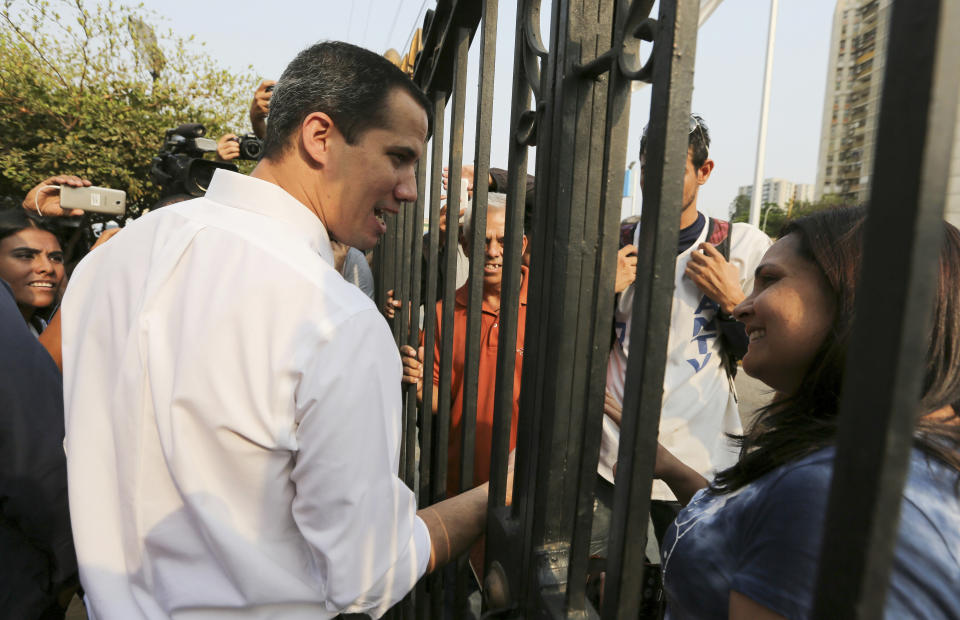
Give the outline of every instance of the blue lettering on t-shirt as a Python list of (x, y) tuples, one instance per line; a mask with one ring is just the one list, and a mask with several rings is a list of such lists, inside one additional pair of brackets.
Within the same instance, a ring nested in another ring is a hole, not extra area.
[(694, 367), (695, 372), (699, 372), (706, 364), (709, 360), (712, 354), (708, 353), (701, 361), (696, 358), (686, 360)]
[(695, 311), (692, 339), (697, 341), (698, 351), (701, 357), (695, 357), (686, 360), (693, 368), (696, 373), (704, 368), (712, 355), (709, 351), (710, 341), (716, 339), (718, 334), (715, 318), (719, 306), (705, 294), (701, 299)]
[(707, 296), (705, 294), (701, 299), (697, 308), (695, 311), (695, 314), (701, 314), (707, 310), (711, 310), (715, 314), (718, 309), (719, 309), (719, 305)]
[(624, 342), (626, 330), (626, 322), (615, 321), (614, 324), (615, 335), (617, 340), (622, 347)]

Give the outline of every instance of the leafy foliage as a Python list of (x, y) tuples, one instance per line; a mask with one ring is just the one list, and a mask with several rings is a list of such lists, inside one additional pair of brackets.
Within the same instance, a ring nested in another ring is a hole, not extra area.
[(96, 185), (124, 189), (135, 211), (154, 202), (160, 193), (150, 180), (150, 165), (167, 129), (189, 122), (204, 123), (209, 138), (246, 127), (249, 99), (257, 80), (249, 68), (239, 76), (222, 68), (190, 37), (185, 39), (169, 31), (155, 35), (147, 22), (157, 17), (143, 8), (118, 5), (109, 0), (89, 8), (84, 0), (3, 0), (0, 16), (0, 196), (23, 196), (33, 185), (54, 174), (73, 174), (89, 179)]
[[(795, 202), (787, 209), (782, 209), (775, 203), (766, 203), (761, 206), (760, 228), (769, 236), (776, 237), (783, 226), (790, 220), (805, 216), (821, 210), (837, 206), (851, 206), (838, 196), (832, 195), (826, 195), (820, 201), (810, 202)], [(730, 206), (730, 222), (749, 222), (751, 199), (749, 195), (738, 195)]]

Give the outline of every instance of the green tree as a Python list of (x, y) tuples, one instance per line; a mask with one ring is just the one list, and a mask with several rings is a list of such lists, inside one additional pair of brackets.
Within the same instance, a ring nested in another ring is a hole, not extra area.
[(215, 138), (229, 131), (237, 132), (248, 125), (246, 111), (257, 80), (250, 68), (238, 75), (221, 68), (191, 37), (185, 38), (168, 31), (157, 36), (145, 20), (158, 19), (142, 7), (128, 7), (108, 1), (90, 7), (85, 0), (3, 0), (0, 15), (0, 196), (23, 196), (30, 187), (54, 174), (73, 174), (90, 179), (95, 184), (125, 190), (134, 211), (155, 201), (160, 191), (150, 182), (150, 162), (160, 148), (165, 130), (191, 121), (205, 124), (208, 137)]
[(748, 222), (750, 209), (751, 200), (750, 196), (743, 194), (738, 194), (731, 205), (730, 209), (729, 220), (732, 222)]
[[(784, 225), (791, 220), (800, 217), (828, 208), (839, 206), (850, 206), (841, 197), (834, 195), (826, 195), (821, 200), (813, 202), (795, 202), (782, 209), (774, 203), (762, 204), (760, 221), (762, 230), (770, 236), (776, 236)], [(730, 211), (730, 222), (745, 222), (749, 221), (751, 198), (746, 195), (738, 195), (731, 204)]]

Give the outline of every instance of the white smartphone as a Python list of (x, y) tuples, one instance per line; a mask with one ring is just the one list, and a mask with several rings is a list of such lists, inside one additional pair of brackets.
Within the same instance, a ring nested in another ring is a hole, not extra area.
[(60, 204), (63, 209), (81, 209), (87, 212), (92, 212), (122, 215), (125, 211), (125, 192), (121, 190), (93, 186), (89, 187), (80, 187), (62, 186), (60, 190)]

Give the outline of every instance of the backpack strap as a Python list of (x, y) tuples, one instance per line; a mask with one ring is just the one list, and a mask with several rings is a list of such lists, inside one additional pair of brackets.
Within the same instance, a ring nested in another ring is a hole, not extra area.
[(706, 241), (717, 248), (725, 260), (729, 261), (730, 247), (730, 222), (710, 217), (708, 223), (708, 228)]
[[(716, 247), (725, 260), (729, 261), (730, 251), (730, 234), (731, 226), (729, 221), (717, 219), (712, 217), (709, 220), (706, 241)], [(733, 379), (736, 375), (738, 356), (734, 353), (732, 344), (728, 340), (727, 335), (722, 333), (721, 329), (720, 341), (723, 366), (728, 377), (732, 393), (737, 397)]]
[(633, 221), (626, 220), (628, 221), (621, 223), (620, 229), (619, 248), (621, 249), (626, 246), (633, 243), (636, 230), (639, 225), (639, 220)]

